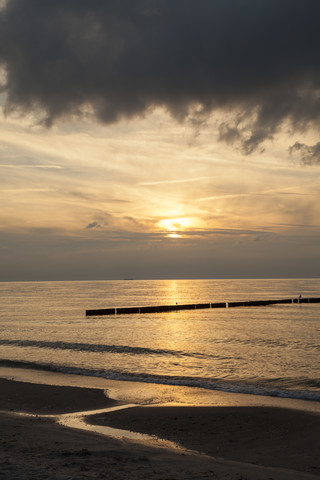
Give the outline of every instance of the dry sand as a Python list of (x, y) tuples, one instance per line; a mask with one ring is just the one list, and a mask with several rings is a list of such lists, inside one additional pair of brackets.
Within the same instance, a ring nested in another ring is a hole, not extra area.
[[(320, 462), (319, 447), (320, 415), (300, 411), (266, 407), (140, 407), (89, 417), (91, 423), (112, 425), (123, 428), (154, 434), (177, 442), (189, 449), (197, 450), (206, 454), (184, 452), (178, 449), (155, 448), (143, 443), (113, 439), (109, 437), (63, 427), (55, 423), (54, 417), (46, 418), (40, 415), (94, 409), (108, 407), (116, 403), (106, 398), (101, 389), (40, 385), (0, 379), (1, 452), (0, 478), (8, 480), (33, 479), (155, 479), (162, 480), (203, 479), (240, 480), (303, 480), (320, 478)], [(24, 416), (22, 412), (34, 413), (39, 416)]]

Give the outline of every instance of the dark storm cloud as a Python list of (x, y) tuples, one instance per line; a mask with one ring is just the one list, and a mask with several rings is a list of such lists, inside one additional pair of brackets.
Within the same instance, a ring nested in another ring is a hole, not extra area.
[[(284, 121), (289, 121), (293, 130), (301, 130), (320, 125), (320, 2), (316, 0), (174, 0), (53, 0), (9, 0), (0, 15), (0, 59), (7, 73), (7, 82), (3, 88), (7, 95), (6, 111), (40, 111), (47, 126), (63, 116), (84, 114), (85, 107), (90, 106), (99, 121), (109, 123), (143, 114), (156, 105), (166, 107), (175, 118), (182, 120), (192, 113), (192, 121), (200, 126), (207, 114), (217, 109), (223, 109), (231, 115), (220, 126), (220, 138), (228, 142), (240, 141), (245, 152), (250, 153), (266, 139), (272, 138)], [(192, 110), (193, 105), (198, 105), (197, 111)]]

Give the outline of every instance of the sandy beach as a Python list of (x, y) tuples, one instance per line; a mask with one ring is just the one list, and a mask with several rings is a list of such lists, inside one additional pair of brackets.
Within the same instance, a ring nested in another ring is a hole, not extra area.
[(108, 436), (62, 426), (56, 422), (60, 414), (101, 409), (119, 405), (118, 401), (107, 398), (102, 385), (97, 388), (29, 383), (0, 378), (1, 456), (0, 478), (11, 480), (26, 479), (151, 479), (166, 480), (183, 479), (266, 480), (313, 479), (320, 478), (319, 436), (320, 430), (320, 416), (316, 413), (272, 406), (235, 405), (221, 406), (139, 406), (109, 413), (98, 413), (87, 417), (88, 423), (96, 425), (107, 425), (117, 428), (145, 433), (175, 442), (179, 446), (170, 448), (138, 440), (117, 439)]

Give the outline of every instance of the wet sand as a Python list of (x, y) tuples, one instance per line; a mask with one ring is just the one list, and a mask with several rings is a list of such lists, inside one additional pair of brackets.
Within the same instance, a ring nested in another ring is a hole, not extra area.
[[(119, 440), (105, 436), (64, 427), (55, 423), (54, 417), (46, 418), (40, 415), (55, 415), (66, 412), (79, 411), (109, 407), (118, 403), (106, 397), (101, 382), (101, 388), (86, 388), (25, 383), (0, 378), (1, 454), (0, 477), (8, 480), (33, 479), (160, 479), (165, 480), (186, 479), (257, 480), (303, 480), (320, 478), (320, 461), (318, 453), (320, 426), (319, 414), (275, 407), (242, 406), (174, 406), (148, 407), (144, 406), (88, 417), (90, 423), (104, 424), (151, 434), (169, 439), (189, 449), (204, 453), (186, 452), (178, 449), (156, 448), (138, 441)], [(23, 416), (22, 412), (32, 413), (36, 416)]]
[(172, 406), (168, 407), (140, 407), (92, 416), (86, 420), (91, 423), (132, 430), (165, 438), (188, 449), (196, 450), (211, 456), (220, 457), (235, 461), (298, 470), (304, 472), (314, 472), (320, 474), (319, 436), (320, 430), (320, 416), (283, 408), (267, 407), (203, 407)]
[(45, 385), (16, 381), (0, 378), (0, 409), (5, 410), (30, 413), (43, 414), (55, 414), (73, 412), (89, 409), (94, 409), (103, 408), (118, 403), (108, 398), (107, 398), (102, 389), (71, 387), (67, 386)]

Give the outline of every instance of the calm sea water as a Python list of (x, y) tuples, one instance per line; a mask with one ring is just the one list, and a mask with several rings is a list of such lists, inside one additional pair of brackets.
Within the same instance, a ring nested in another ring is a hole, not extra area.
[(284, 298), (320, 296), (320, 279), (296, 279), (292, 280), (193, 280), (50, 282), (0, 283), (0, 366), (25, 367), (115, 379), (165, 384), (195, 386), (209, 389), (307, 399), (320, 402), (319, 340), (320, 336), (320, 304), (298, 304), (222, 309), (192, 310), (152, 314), (124, 315), (86, 318), (84, 310), (93, 308), (211, 302), (274, 298)]

